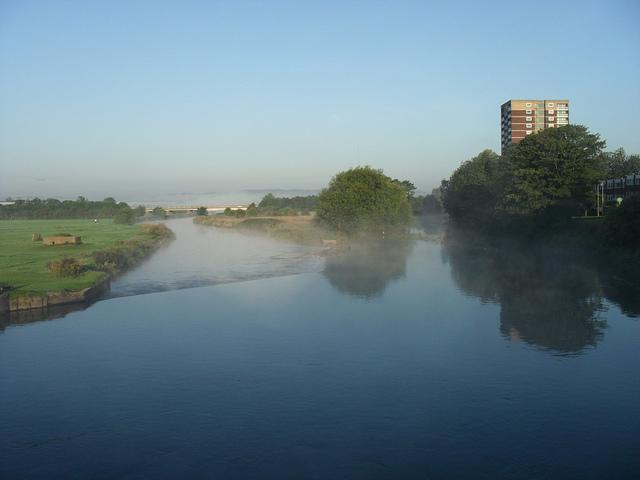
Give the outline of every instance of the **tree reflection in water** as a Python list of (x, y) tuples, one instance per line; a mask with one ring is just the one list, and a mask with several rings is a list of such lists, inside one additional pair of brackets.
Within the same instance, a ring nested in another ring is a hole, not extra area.
[(371, 298), (382, 295), (390, 281), (405, 277), (407, 260), (414, 246), (410, 241), (392, 240), (385, 240), (352, 245), (329, 255), (326, 260), (325, 267), (323, 272), (331, 285), (341, 292), (349, 295), (364, 298)]
[(558, 253), (527, 250), (523, 247), (518, 248), (500, 249), (484, 246), (467, 246), (448, 235), (443, 244), (443, 259), (449, 263), (454, 281), (462, 291), (486, 302), (491, 301), (501, 304), (500, 331), (508, 338), (514, 341), (523, 341), (541, 348), (564, 354), (577, 354), (587, 347), (595, 346), (602, 338), (606, 322), (598, 318), (602, 307), (602, 297), (596, 269), (569, 262)]
[(601, 283), (604, 294), (608, 300), (618, 305), (623, 313), (628, 316), (636, 318), (640, 317), (640, 271), (638, 267), (638, 260), (634, 258), (624, 258), (600, 258), (599, 264), (600, 278)]

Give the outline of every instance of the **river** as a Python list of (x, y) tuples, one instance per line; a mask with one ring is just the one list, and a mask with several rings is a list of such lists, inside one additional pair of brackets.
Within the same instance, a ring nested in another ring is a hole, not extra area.
[(314, 249), (192, 224), (190, 218), (168, 222), (178, 238), (135, 270), (114, 282), (111, 297), (53, 320), (7, 325), (0, 334), (0, 478), (221, 478), (335, 479), (514, 478), (637, 478), (640, 470), (637, 441), (640, 431), (640, 328), (637, 286), (609, 272), (527, 252), (514, 254), (468, 247), (452, 241), (393, 243), (357, 247), (324, 258)]

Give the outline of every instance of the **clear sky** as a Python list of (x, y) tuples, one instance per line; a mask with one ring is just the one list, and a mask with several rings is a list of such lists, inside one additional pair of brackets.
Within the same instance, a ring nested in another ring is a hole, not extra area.
[(509, 98), (570, 98), (572, 123), (584, 124), (607, 139), (609, 149), (623, 147), (630, 153), (640, 152), (640, 1), (634, 0), (602, 0), (514, 2), (510, 1), (233, 1), (58, 1), (0, 0), (0, 196), (127, 197), (161, 193), (228, 191), (238, 189), (283, 188), (322, 188), (335, 172), (365, 163), (385, 170), (390, 176), (410, 179), (423, 191), (430, 191), (460, 163), (487, 147), (499, 151), (499, 106)]

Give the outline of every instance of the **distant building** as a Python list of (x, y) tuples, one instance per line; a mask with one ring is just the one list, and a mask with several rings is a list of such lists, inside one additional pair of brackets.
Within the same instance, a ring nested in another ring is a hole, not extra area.
[(601, 189), (604, 199), (604, 204), (612, 203), (616, 203), (618, 198), (624, 199), (626, 197), (640, 193), (640, 173), (633, 175), (628, 175), (624, 177), (608, 179), (604, 181), (600, 184)]
[(538, 132), (546, 128), (560, 127), (569, 124), (569, 100), (510, 100), (501, 105), (501, 143), (502, 151), (511, 144), (519, 142), (528, 135)]

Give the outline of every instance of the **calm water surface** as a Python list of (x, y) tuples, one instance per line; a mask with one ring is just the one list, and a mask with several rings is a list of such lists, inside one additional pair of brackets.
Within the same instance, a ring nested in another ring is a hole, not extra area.
[(320, 479), (433, 478), (639, 478), (640, 382), (638, 299), (635, 288), (618, 275), (523, 253), (511, 255), (461, 246), (455, 242), (392, 244), (355, 248), (324, 260), (309, 249), (192, 225), (189, 220), (171, 223), (179, 238), (137, 270), (114, 282), (113, 297), (55, 320), (5, 326), (0, 336), (0, 478), (316, 478)]

